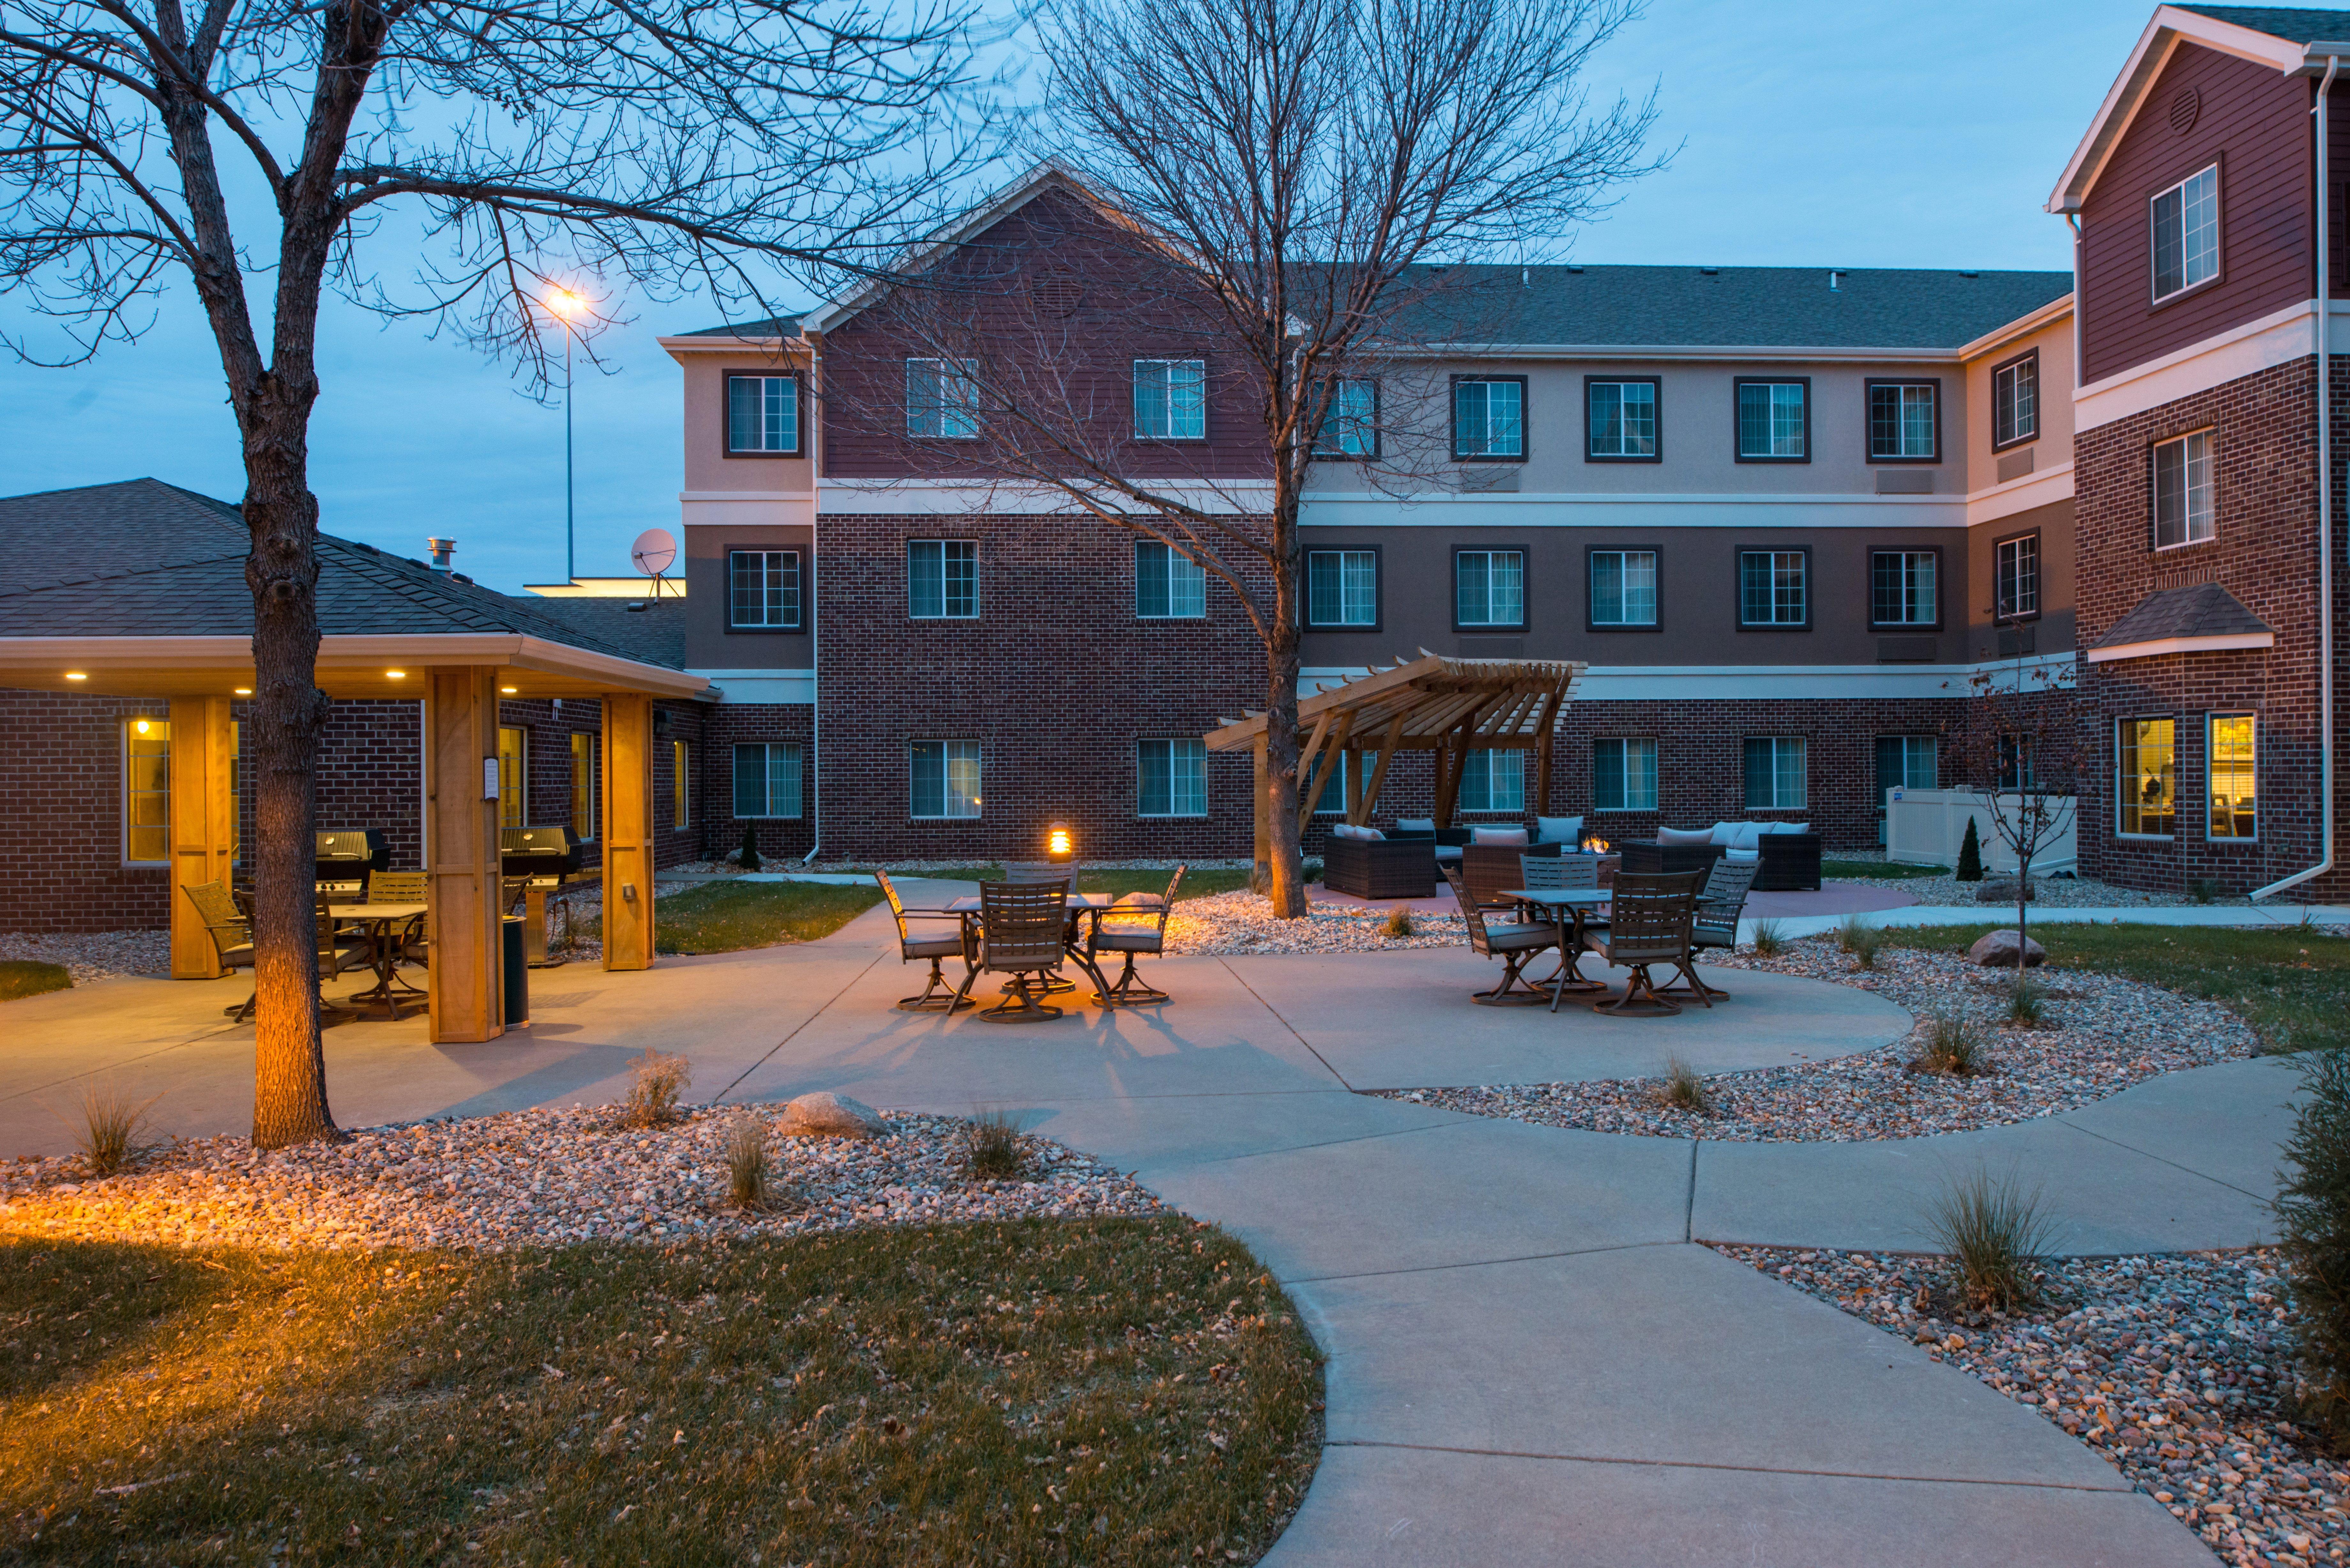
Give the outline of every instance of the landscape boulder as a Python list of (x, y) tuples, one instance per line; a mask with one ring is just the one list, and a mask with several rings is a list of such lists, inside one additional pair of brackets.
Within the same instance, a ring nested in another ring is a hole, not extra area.
[[(2013, 929), (1989, 931), (1970, 948), (1967, 957), (1972, 963), (1991, 967), (2015, 967), (2017, 961), (2019, 932)], [(2035, 967), (2043, 963), (2045, 955), (2042, 945), (2034, 940), (2020, 939), (2024, 967)]]
[(853, 1098), (821, 1090), (799, 1096), (787, 1104), (780, 1130), (785, 1136), (872, 1137), (885, 1136), (889, 1128), (881, 1116), (871, 1107)]

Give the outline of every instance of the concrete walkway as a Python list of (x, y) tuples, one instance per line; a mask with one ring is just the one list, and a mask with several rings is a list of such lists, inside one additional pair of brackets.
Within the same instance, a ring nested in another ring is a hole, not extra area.
[[(888, 1106), (967, 1114), (979, 1106), (1016, 1109), (1032, 1128), (1116, 1160), (1177, 1205), (1242, 1235), (1285, 1284), (1328, 1355), (1328, 1449), (1303, 1511), (1267, 1561), (1273, 1564), (1881, 1565), (2210, 1563), (2206, 1549), (2093, 1451), (2040, 1417), (1895, 1338), (1694, 1243), (1711, 1240), (1857, 1248), (1918, 1246), (1922, 1203), (1954, 1171), (2014, 1172), (2046, 1193), (2071, 1251), (2104, 1252), (2235, 1246), (2262, 1240), (2293, 1070), (2276, 1062), (2235, 1063), (2156, 1080), (2074, 1114), (1980, 1133), (1867, 1146), (1710, 1144), (1560, 1131), (1365, 1096), (1361, 1089), (1656, 1074), (1670, 1052), (1711, 1071), (1866, 1050), (1907, 1028), (1906, 1017), (1876, 997), (1820, 982), (1725, 971), (1731, 1002), (1661, 1023), (1468, 1007), (1493, 971), (1463, 949), (1318, 958), (1169, 959), (1153, 970), (1173, 1005), (1017, 1028), (895, 1012), (889, 1002), (917, 987), (878, 910), (821, 944), (684, 961), (635, 976), (570, 968), (534, 975), (534, 1028), (515, 1044), (432, 1048), (416, 1024), (345, 1025), (327, 1037), (336, 1108), (348, 1124), (614, 1096), (628, 1056), (650, 1044), (692, 1058), (697, 1098), (771, 1099), (826, 1087)], [(249, 1114), (250, 1033), (203, 1016), (226, 987), (136, 981), (8, 1003), (0, 1067), (0, 1153), (59, 1147), (62, 1132), (39, 1104), (62, 1102), (75, 1075), (105, 1064), (164, 1104), (181, 1131), (241, 1131)], [(2064, 911), (2077, 918), (2241, 917), (2258, 910)]]

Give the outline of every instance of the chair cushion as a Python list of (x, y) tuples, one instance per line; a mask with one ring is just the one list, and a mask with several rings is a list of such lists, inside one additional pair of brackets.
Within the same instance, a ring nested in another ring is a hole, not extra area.
[(1783, 823), (1762, 825), (1763, 832), (1784, 835), (1807, 834), (1812, 831), (1812, 825), (1807, 822), (1797, 824), (1787, 824)]
[(1396, 824), (1397, 828), (1403, 830), (1427, 832), (1433, 833), (1435, 826), (1434, 818), (1423, 819), (1399, 819)]
[(1556, 939), (1555, 928), (1546, 924), (1499, 924), (1489, 920), (1486, 927), (1487, 946), (1497, 949), (1513, 950), (1554, 944)]
[(1585, 817), (1579, 815), (1568, 817), (1536, 817), (1537, 842), (1575, 844), (1579, 842)]
[(1660, 826), (1658, 830), (1657, 843), (1660, 845), (1701, 845), (1714, 842), (1711, 829), (1681, 830)]
[(1097, 950), (1149, 953), (1159, 953), (1162, 949), (1162, 939), (1155, 927), (1140, 929), (1129, 928), (1106, 927), (1095, 939), (1092, 944)]
[(1732, 847), (1725, 850), (1724, 859), (1735, 863), (1752, 863), (1759, 861), (1759, 849)]
[(1477, 826), (1472, 829), (1472, 844), (1524, 846), (1530, 842), (1524, 827)]
[(933, 957), (959, 956), (963, 950), (962, 940), (957, 935), (942, 937), (927, 936), (908, 938), (901, 942), (902, 956), (911, 959), (924, 959)]
[(1330, 830), (1332, 837), (1369, 842), (1383, 842), (1387, 838), (1383, 831), (1371, 827), (1341, 823), (1333, 826)]
[(1437, 845), (1433, 849), (1434, 857), (1440, 862), (1456, 862), (1461, 860), (1461, 846)]

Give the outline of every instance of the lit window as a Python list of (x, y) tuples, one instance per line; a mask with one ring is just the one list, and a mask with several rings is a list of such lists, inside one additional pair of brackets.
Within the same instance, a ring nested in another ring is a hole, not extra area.
[(2216, 491), (2212, 458), (2212, 432), (2206, 430), (2157, 444), (2153, 450), (2154, 525), (2157, 549), (2208, 540), (2216, 535)]
[(1596, 811), (1656, 811), (1658, 794), (1657, 742), (1650, 738), (1600, 738), (1593, 742), (1594, 780), (1593, 801)]
[(691, 773), (689, 742), (682, 741), (672, 741), (671, 747), (672, 783), (672, 827), (676, 830), (686, 830), (691, 825)]
[(1378, 454), (1377, 382), (1367, 379), (1340, 379), (1333, 385), (1327, 415), (1315, 447), (1315, 456), (1374, 458)]
[(1133, 395), (1136, 437), (1144, 440), (1175, 441), (1205, 439), (1205, 361), (1198, 359), (1138, 359), (1133, 362)]
[(2218, 169), (2216, 163), (2152, 198), (2151, 204), (2152, 250), (2152, 294), (2157, 303), (2208, 281), (2218, 275), (2220, 259)]
[(975, 541), (910, 541), (908, 545), (910, 616), (914, 618), (972, 618), (977, 616)]
[(910, 815), (917, 819), (968, 819), (981, 816), (981, 742), (966, 741), (930, 741), (910, 742)]
[(2038, 615), (2039, 536), (2035, 534), (2002, 541), (1996, 545), (1996, 617), (2004, 619)]
[(1872, 383), (1868, 388), (1869, 456), (1874, 460), (1932, 460), (1937, 458), (1935, 388), (1933, 383)]
[(1590, 553), (1590, 619), (1596, 627), (1654, 627), (1658, 622), (1658, 556), (1654, 550), (1596, 550)]
[(1204, 817), (1206, 814), (1206, 752), (1201, 740), (1180, 739), (1141, 740), (1138, 744), (1138, 815), (1144, 817)]
[(800, 625), (800, 557), (796, 551), (729, 551), (729, 625), (733, 628), (756, 629), (795, 628)]
[(1138, 541), (1136, 547), (1136, 613), (1139, 618), (1197, 618), (1204, 617), (1205, 568), (1182, 552), (1157, 541)]
[(167, 719), (141, 717), (125, 722), (125, 861), (133, 864), (170, 864), (171, 781), (170, 754), (171, 726)]
[(1807, 742), (1804, 737), (1748, 737), (1743, 743), (1744, 804), (1747, 810), (1791, 810), (1803, 808), (1806, 804)]
[(526, 793), (527, 782), (527, 742), (525, 729), (502, 726), (498, 732), (500, 826), (517, 827), (528, 825)]
[(907, 431), (910, 436), (949, 439), (971, 439), (976, 436), (978, 421), (977, 376), (978, 362), (974, 359), (909, 358), (906, 362)]
[(1931, 550), (1920, 551), (1880, 551), (1872, 553), (1872, 623), (1878, 626), (1931, 627), (1939, 621), (1937, 585), (1938, 556)]
[(1596, 459), (1651, 459), (1658, 455), (1658, 383), (1652, 380), (1594, 381), (1588, 383), (1588, 456)]
[(788, 456), (799, 452), (799, 418), (798, 379), (795, 376), (733, 375), (726, 377), (728, 412), (728, 452)]
[(1479, 748), (1465, 753), (1457, 809), (1463, 812), (1523, 813), (1525, 753), (1521, 750), (1491, 750)]
[(1741, 552), (1740, 620), (1743, 626), (1802, 627), (1808, 622), (1807, 555), (1801, 550)]
[(734, 744), (733, 779), (733, 815), (738, 818), (798, 818), (802, 814), (802, 747), (795, 742), (749, 742)]
[(1803, 461), (1807, 455), (1807, 384), (1801, 382), (1754, 382), (1737, 384), (1737, 457), (1749, 461)]
[(2209, 716), (2209, 838), (2247, 841), (2257, 838), (2257, 743), (2254, 714), (2213, 714)]
[(1453, 384), (1453, 454), (1456, 459), (1519, 459), (1524, 456), (1523, 424), (1524, 383), (1522, 379), (1486, 380), (1460, 379)]
[(2037, 408), (2037, 351), (1994, 369), (1991, 378), (1994, 447), (2003, 447), (2036, 438), (2038, 432)]
[(1307, 554), (1307, 623), (1316, 627), (1372, 627), (1378, 623), (1378, 556), (1370, 550), (1312, 551)]
[(571, 823), (574, 835), (584, 843), (596, 838), (596, 737), (583, 732), (574, 732), (569, 737), (572, 769), (571, 783)]
[(2171, 837), (2175, 821), (2175, 729), (2171, 718), (2124, 720), (2120, 722), (2118, 772), (2118, 832), (2126, 836)]
[(1525, 623), (1523, 592), (1523, 558), (1521, 551), (1463, 551), (1456, 553), (1456, 622), (1462, 627), (1523, 627)]

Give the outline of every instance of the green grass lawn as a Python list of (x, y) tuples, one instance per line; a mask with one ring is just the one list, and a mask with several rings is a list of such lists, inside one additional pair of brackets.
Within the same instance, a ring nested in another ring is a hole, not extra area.
[[(1163, 893), (1173, 870), (1133, 869), (1081, 869), (1076, 879), (1076, 891), (1117, 895), (1139, 891)], [(1194, 867), (1186, 869), (1178, 900), (1246, 888), (1250, 873), (1245, 867), (1215, 869)], [(939, 878), (973, 881), (1003, 879), (1005, 870), (999, 864), (939, 869), (926, 874)]]
[[(2029, 933), (2046, 949), (2048, 967), (2083, 969), (2112, 973), (2221, 1002), (2245, 1017), (2271, 1053), (2350, 1044), (2350, 941), (2301, 928), (2231, 929), (2033, 922)], [(1988, 929), (2012, 928), (2012, 920), (1993, 924), (1884, 929), (1887, 943), (1933, 950), (1962, 952)]]
[[(813, 940), (827, 936), (882, 899), (879, 888), (806, 883), (754, 883), (721, 881), (706, 883), (659, 899), (656, 908), (656, 947), (662, 953), (705, 954)], [(601, 936), (599, 917), (579, 921), (582, 936)]]
[(1918, 866), (1880, 860), (1845, 860), (1824, 858), (1821, 867), (1823, 879), (1876, 878), (1880, 879), (1911, 879), (1935, 877), (1948, 875), (1950, 868), (1944, 867)]
[(69, 973), (63, 965), (34, 961), (0, 961), (0, 1002), (69, 988), (71, 984)]
[(253, 1563), (1018, 1564), (1160, 1564), (1258, 1557), (1302, 1496), (1319, 1450), (1321, 1374), (1310, 1340), (1247, 1251), (1215, 1230), (1171, 1218), (898, 1229), (831, 1237), (655, 1248), (606, 1245), (525, 1253), (265, 1254), (24, 1241), (0, 1243), (0, 1320), (12, 1350), (0, 1363), (0, 1560), (44, 1563)]

